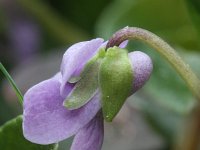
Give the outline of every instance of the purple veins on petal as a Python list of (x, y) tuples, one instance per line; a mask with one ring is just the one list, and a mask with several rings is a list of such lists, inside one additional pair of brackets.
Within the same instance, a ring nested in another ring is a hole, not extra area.
[(61, 94), (63, 94), (64, 87), (67, 82), (71, 78), (73, 74), (77, 75), (77, 72), (80, 73), (84, 67), (84, 66), (92, 56), (94, 56), (99, 49), (103, 42), (103, 39), (99, 38), (88, 41), (77, 43), (73, 45), (69, 48), (68, 49), (63, 56), (63, 58), (61, 66), (61, 71), (63, 78), (62, 77), (61, 90)]
[(72, 144), (71, 149), (72, 150), (101, 150), (102, 144), (103, 143), (104, 131), (103, 118), (101, 110), (92, 120), (77, 133)]
[[(41, 144), (47, 144), (56, 143), (69, 137), (77, 133), (79, 129), (85, 126), (96, 114), (99, 110), (101, 106), (99, 98), (99, 95), (95, 95), (90, 102), (89, 102), (84, 106), (79, 109), (70, 111), (66, 109), (63, 105), (64, 98), (60, 94), (60, 88), (61, 84), (60, 83), (59, 74), (54, 77), (50, 79), (44, 81), (34, 86), (28, 90), (24, 97), (24, 101), (23, 124), (23, 133), (26, 139), (34, 143)], [(65, 94), (69, 93), (72, 89), (74, 85), (66, 83), (65, 87), (68, 89)]]
[(133, 51), (135, 52), (132, 52), (128, 54), (132, 65), (133, 73), (134, 77), (133, 86), (133, 93), (135, 92), (142, 87), (145, 83), (150, 77), (153, 67), (152, 61), (150, 57), (146, 54), (142, 52), (138, 51)]

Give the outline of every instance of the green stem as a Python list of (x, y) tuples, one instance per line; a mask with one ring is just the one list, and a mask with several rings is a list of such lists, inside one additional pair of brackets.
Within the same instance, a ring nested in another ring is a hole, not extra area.
[(200, 99), (200, 81), (193, 71), (191, 69), (188, 64), (185, 63), (172, 47), (159, 37), (151, 32), (148, 31), (140, 28), (132, 27), (127, 27), (125, 28), (120, 30), (113, 35), (109, 41), (107, 45), (107, 49), (109, 47), (117, 46), (122, 42), (129, 39), (137, 39), (142, 41), (148, 44), (158, 51), (175, 69), (187, 84), (188, 86), (191, 90), (194, 95), (199, 101)]
[(3, 73), (13, 88), (16, 94), (21, 105), (23, 105), (23, 97), (21, 92), (20, 91), (17, 87), (14, 81), (5, 68), (1, 62), (0, 63), (0, 69)]

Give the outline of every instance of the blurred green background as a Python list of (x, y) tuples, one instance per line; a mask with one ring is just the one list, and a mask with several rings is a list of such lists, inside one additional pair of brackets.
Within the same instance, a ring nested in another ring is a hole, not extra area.
[[(0, 60), (8, 70), (23, 93), (33, 85), (52, 76), (58, 71), (63, 54), (68, 47), (74, 43), (81, 41), (88, 40), (97, 37), (101, 37), (107, 40), (111, 37), (114, 32), (126, 26), (132, 26), (144, 28), (155, 33), (164, 39), (177, 50), (182, 57), (192, 68), (200, 78), (200, 0), (94, 0), (15, 0), (0, 0)], [(105, 123), (105, 138), (102, 150), (170, 150), (179, 137), (180, 132), (184, 126), (188, 117), (196, 103), (195, 99), (183, 81), (166, 61), (161, 56), (148, 46), (138, 41), (130, 41), (127, 48), (129, 51), (140, 50), (149, 54), (154, 63), (154, 69), (151, 77), (144, 88), (129, 98), (119, 114), (112, 124)], [(1, 73), (0, 78), (0, 125), (22, 113), (22, 109), (18, 104), (16, 96), (3, 75)], [(59, 149), (69, 149), (72, 138), (61, 143)]]

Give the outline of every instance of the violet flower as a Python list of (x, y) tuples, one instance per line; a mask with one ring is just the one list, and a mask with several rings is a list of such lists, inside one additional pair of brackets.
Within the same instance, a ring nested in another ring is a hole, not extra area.
[[(76, 83), (69, 83), (70, 78), (74, 77), (79, 76), (83, 69), (86, 63), (98, 52), (101, 47), (105, 47), (106, 42), (103, 43), (103, 39), (98, 38), (88, 41), (77, 43), (70, 47), (64, 54), (61, 66), (61, 70), (55, 76), (36, 85), (29, 89), (26, 93), (24, 97), (23, 127), (23, 132), (26, 139), (34, 143), (41, 144), (47, 144), (56, 143), (72, 136), (75, 135), (75, 137), (70, 150), (100, 150), (102, 146), (103, 140), (104, 131), (103, 126), (103, 118), (101, 110), (101, 93), (97, 92), (85, 105), (77, 109), (69, 110), (62, 105), (65, 99), (73, 89)], [(143, 86), (143, 85), (148, 79), (151, 73), (152, 69), (152, 63), (150, 58), (146, 54), (136, 51), (129, 53), (129, 57), (132, 64), (132, 69), (134, 70), (134, 74), (133, 93)], [(120, 44), (121, 48), (125, 47), (127, 42)]]

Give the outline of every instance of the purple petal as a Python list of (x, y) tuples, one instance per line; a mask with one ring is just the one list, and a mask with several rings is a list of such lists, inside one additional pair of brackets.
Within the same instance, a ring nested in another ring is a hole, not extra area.
[(142, 52), (138, 51), (134, 51), (134, 52), (129, 53), (129, 56), (130, 60), (131, 60), (134, 77), (133, 88), (133, 92), (135, 92), (142, 87), (149, 78), (151, 74), (153, 67), (152, 61), (150, 57), (146, 54)]
[[(125, 48), (127, 46), (128, 42), (128, 40), (126, 40), (122, 42), (119, 46), (121, 48)], [(109, 41), (105, 41), (100, 47), (101, 48), (105, 48), (108, 42)]]
[[(63, 97), (60, 96), (60, 78), (58, 73), (55, 77), (40, 83), (28, 90), (24, 97), (23, 128), (23, 132), (26, 139), (34, 143), (41, 144), (47, 144), (56, 143), (69, 137), (77, 133), (77, 131), (88, 123), (96, 114), (99, 110), (101, 106), (100, 105), (99, 95), (95, 95), (93, 99), (84, 106), (79, 109), (70, 111), (66, 109), (63, 105)], [(67, 83), (66, 86), (68, 90), (65, 90), (65, 94), (69, 93), (72, 89), (74, 85)]]
[(58, 72), (53, 78), (61, 83), (62, 81), (62, 77), (61, 72)]
[(108, 42), (109, 41), (106, 41), (102, 43), (100, 47), (101, 48), (105, 48)]
[(103, 42), (103, 39), (99, 38), (89, 41), (81, 42), (73, 45), (66, 51), (63, 57), (62, 63), (61, 66), (61, 72), (63, 77), (62, 79), (61, 90), (61, 94), (63, 94), (64, 87), (67, 82), (74, 73), (77, 74), (75, 72), (77, 69), (79, 74), (82, 67), (83, 68), (84, 66), (91, 57), (94, 56), (97, 51)]
[(122, 42), (119, 46), (121, 48), (125, 48), (127, 46), (128, 42), (128, 40), (126, 40)]
[(89, 123), (78, 132), (75, 137), (71, 147), (71, 150), (101, 150), (102, 145), (103, 141), (104, 132), (103, 121), (102, 113), (100, 111), (96, 116), (96, 117), (92, 119)]

